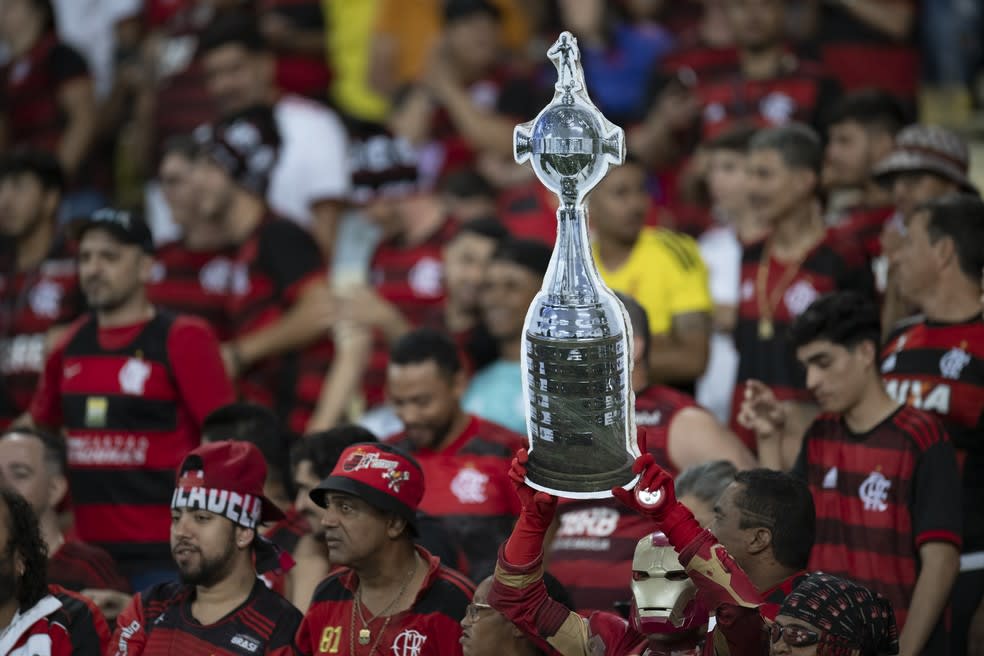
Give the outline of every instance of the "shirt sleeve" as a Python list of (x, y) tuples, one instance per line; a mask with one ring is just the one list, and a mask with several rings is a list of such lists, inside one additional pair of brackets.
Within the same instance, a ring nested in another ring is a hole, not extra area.
[(29, 414), (37, 425), (54, 430), (60, 429), (63, 421), (61, 399), (61, 386), (63, 371), (63, 360), (65, 344), (75, 333), (74, 328), (69, 331), (47, 357), (43, 371), (29, 407)]
[(912, 518), (914, 539), (917, 548), (928, 542), (949, 542), (960, 548), (962, 541), (961, 485), (955, 450), (940, 424), (934, 420), (935, 428), (941, 437), (923, 452), (917, 464), (913, 482)]
[(65, 590), (56, 586), (51, 586), (51, 590), (62, 604), (68, 619), (68, 632), (73, 648), (73, 654), (104, 654), (110, 643), (109, 627), (102, 613), (91, 600), (79, 594)]
[(142, 605), (142, 594), (137, 594), (132, 599), (130, 603), (120, 614), (117, 618), (116, 627), (110, 642), (109, 648), (106, 652), (107, 656), (141, 656), (146, 645), (147, 635), (144, 625), (144, 613)]
[(289, 99), (281, 102), (297, 104), (296, 111), (284, 112), (284, 121), (294, 122), (294, 125), (285, 125), (283, 130), (296, 138), (290, 140), (298, 142), (290, 148), (297, 148), (298, 169), (309, 172), (302, 187), (305, 202), (309, 208), (322, 201), (346, 199), (351, 192), (351, 176), (348, 153), (349, 147), (347, 133), (340, 119), (332, 111), (301, 99)]
[(168, 352), (175, 381), (183, 402), (187, 406), (194, 421), (200, 427), (207, 415), (218, 408), (231, 403), (235, 400), (235, 393), (224, 367), (217, 338), (207, 324), (196, 318), (183, 316), (176, 319), (168, 335)]
[(324, 262), (319, 248), (313, 238), (300, 227), (287, 220), (277, 220), (269, 223), (261, 236), (259, 260), (262, 267), (270, 276), (281, 293), (291, 302), (296, 301), (303, 286), (312, 278), (327, 275)]

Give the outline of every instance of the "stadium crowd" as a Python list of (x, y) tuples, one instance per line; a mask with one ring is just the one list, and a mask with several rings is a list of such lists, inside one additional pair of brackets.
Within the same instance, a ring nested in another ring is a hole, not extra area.
[[(933, 122), (971, 102), (984, 11), (941, 0), (0, 0), (0, 656), (582, 654), (984, 656), (984, 210), (963, 133)], [(607, 118), (625, 128), (628, 155), (587, 198), (593, 261), (631, 319), (638, 485), (606, 499), (559, 499), (526, 486), (527, 431), (522, 354), (525, 313), (549, 274), (559, 201), (513, 159), (513, 126), (532, 119), (552, 96), (557, 71), (544, 54), (563, 29), (576, 35), (589, 94)]]

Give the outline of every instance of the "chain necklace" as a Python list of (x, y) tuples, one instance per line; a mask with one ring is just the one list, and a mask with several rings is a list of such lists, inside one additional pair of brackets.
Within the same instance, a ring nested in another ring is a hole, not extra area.
[(374, 653), (392, 618), (389, 612), (404, 595), (417, 570), (419, 560), (416, 553), (414, 553), (414, 563), (403, 582), (397, 595), (384, 609), (377, 614), (371, 616), (368, 621), (363, 617), (361, 597), (361, 581), (357, 589), (350, 619), (350, 653), (355, 655), (355, 618), (357, 613), (362, 626), (358, 633), (358, 641), (360, 645), (367, 646), (372, 638), (372, 633), (369, 627), (370, 623), (382, 616), (386, 616), (386, 620), (369, 649), (369, 656)]
[(799, 258), (788, 264), (772, 292), (768, 292), (768, 278), (771, 256), (771, 239), (763, 246), (756, 277), (755, 286), (757, 306), (759, 314), (758, 335), (761, 340), (771, 340), (775, 333), (773, 319), (784, 294), (800, 270), (801, 266), (812, 249), (807, 250)]

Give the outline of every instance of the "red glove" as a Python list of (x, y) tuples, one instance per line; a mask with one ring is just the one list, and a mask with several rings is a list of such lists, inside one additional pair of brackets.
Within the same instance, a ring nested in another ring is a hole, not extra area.
[(524, 565), (532, 562), (541, 556), (545, 534), (553, 521), (557, 505), (557, 498), (544, 492), (532, 490), (525, 481), (528, 452), (524, 449), (520, 449), (513, 460), (510, 469), (509, 474), (521, 503), (522, 509), (513, 531), (504, 548), (505, 559), (512, 565)]
[(679, 552), (693, 540), (702, 530), (690, 510), (676, 500), (673, 478), (655, 462), (654, 456), (644, 452), (633, 464), (633, 472), (640, 475), (639, 480), (631, 491), (616, 486), (612, 491), (613, 496), (623, 504), (657, 523), (673, 547)]

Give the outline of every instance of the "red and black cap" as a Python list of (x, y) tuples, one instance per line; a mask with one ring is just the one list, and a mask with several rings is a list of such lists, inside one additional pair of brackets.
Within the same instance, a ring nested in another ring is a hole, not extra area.
[(278, 160), (281, 144), (281, 140), (273, 109), (266, 106), (254, 106), (212, 124), (200, 126), (193, 132), (193, 138), (205, 154), (231, 177), (237, 184), (254, 193), (261, 195), (265, 194), (274, 168)]
[(361, 443), (350, 446), (342, 453), (331, 474), (309, 493), (311, 500), (320, 507), (326, 507), (325, 498), (328, 492), (339, 492), (357, 497), (381, 511), (393, 513), (407, 521), (413, 532), (417, 532), (416, 513), (424, 493), (425, 483), (422, 469), (412, 456), (390, 445), (379, 443)]
[(189, 508), (208, 511), (227, 517), (237, 525), (255, 529), (259, 523), (284, 519), (284, 513), (262, 493), (267, 474), (267, 468), (263, 456), (257, 447), (251, 443), (240, 441), (218, 441), (202, 445), (187, 454), (178, 471), (176, 488), (172, 497), (171, 508)]

